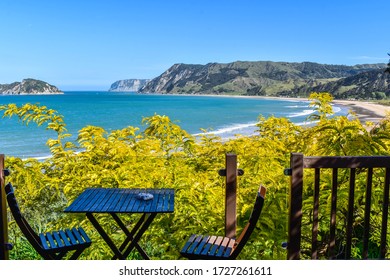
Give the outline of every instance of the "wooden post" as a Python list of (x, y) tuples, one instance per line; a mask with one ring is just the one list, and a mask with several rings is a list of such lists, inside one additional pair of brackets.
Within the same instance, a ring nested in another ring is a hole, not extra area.
[(226, 176), (225, 203), (225, 236), (231, 238), (236, 238), (236, 207), (237, 185), (237, 176), (240, 176), (244, 174), (244, 171), (241, 169), (237, 169), (237, 155), (233, 154), (226, 154), (226, 165), (225, 163), (226, 168), (222, 169), (218, 172), (220, 176)]
[(225, 205), (225, 236), (231, 238), (235, 238), (236, 234), (236, 205), (237, 183), (237, 155), (233, 154), (226, 154), (226, 182)]
[(0, 260), (5, 260), (9, 259), (8, 246), (8, 225), (7, 214), (6, 201), (5, 188), (4, 159), (4, 155), (0, 153)]
[(296, 260), (300, 259), (301, 232), (302, 208), (303, 179), (303, 154), (297, 153), (292, 153), (290, 158), (291, 176), (290, 192), (289, 211), (288, 234), (287, 255), (288, 260)]

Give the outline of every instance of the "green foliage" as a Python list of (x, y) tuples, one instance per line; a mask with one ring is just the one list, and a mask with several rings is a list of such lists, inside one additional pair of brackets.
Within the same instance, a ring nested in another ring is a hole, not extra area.
[(309, 95), (309, 100), (311, 100), (310, 107), (312, 107), (316, 109), (317, 113), (313, 114), (309, 116), (309, 120), (319, 120), (326, 119), (328, 115), (333, 115), (334, 113), (333, 108), (330, 102), (333, 100), (333, 96), (330, 94), (325, 92), (319, 93), (314, 92)]
[[(256, 191), (261, 183), (267, 187), (266, 203), (257, 228), (239, 258), (246, 259), (286, 259), (286, 251), (282, 249), (281, 243), (287, 240), (287, 223), (289, 178), (283, 175), (284, 168), (288, 167), (290, 152), (302, 152), (306, 155), (388, 155), (390, 135), (390, 118), (386, 119), (369, 131), (356, 117), (332, 117), (329, 105), (331, 95), (315, 94), (311, 96), (316, 110), (314, 117), (319, 122), (307, 127), (298, 126), (283, 118), (259, 118), (257, 135), (250, 137), (241, 136), (225, 141), (212, 134), (205, 134), (196, 139), (166, 117), (157, 115), (143, 119), (146, 127), (143, 131), (133, 126), (109, 132), (100, 127), (88, 126), (79, 131), (76, 143), (66, 142), (66, 126), (61, 115), (43, 106), (28, 104), (19, 107), (13, 104), (5, 105), (0, 107), (6, 117), (16, 116), (26, 124), (33, 122), (56, 132), (56, 138), (47, 141), (53, 157), (42, 161), (32, 159), (24, 161), (18, 158), (6, 157), (6, 164), (12, 175), (7, 179), (13, 182), (22, 210), (37, 230), (45, 231), (78, 225), (82, 225), (93, 240), (92, 246), (86, 250), (82, 257), (88, 259), (110, 259), (113, 254), (84, 215), (64, 214), (63, 210), (87, 187), (137, 188), (158, 188), (167, 187), (175, 189), (175, 210), (173, 214), (159, 214), (141, 240), (142, 245), (154, 259), (180, 259), (179, 252), (186, 239), (193, 233), (224, 234), (224, 194), (225, 178), (218, 175), (218, 170), (225, 167), (225, 153), (234, 153), (238, 155), (239, 167), (246, 172), (239, 179), (237, 204), (239, 234), (249, 218)], [(10, 252), (13, 259), (31, 259), (38, 258), (21, 234), (15, 224), (10, 222), (10, 237), (17, 247)], [(119, 227), (107, 216), (101, 215), (97, 217), (105, 229), (120, 243), (122, 235)], [(320, 203), (329, 203), (328, 177), (324, 175), (321, 187), (324, 191)], [(319, 232), (324, 241), (328, 233), (326, 218)], [(313, 194), (312, 185), (308, 178), (305, 193), (306, 198)], [(345, 214), (343, 209), (339, 215), (340, 228), (345, 221)], [(123, 216), (127, 224), (133, 222), (137, 217)], [(304, 205), (304, 213), (311, 212), (307, 206), (311, 203), (308, 198)], [(328, 217), (329, 206), (322, 209), (324, 217)], [(357, 202), (365, 190), (357, 189)], [(371, 241), (377, 245), (377, 234), (373, 234)], [(138, 252), (128, 258), (139, 259)], [(310, 225), (310, 219), (304, 221), (306, 227)], [(362, 207), (357, 207), (357, 216), (361, 212)], [(357, 230), (363, 222), (357, 222)], [(380, 212), (375, 205), (375, 213)], [(343, 200), (343, 191), (339, 195)]]

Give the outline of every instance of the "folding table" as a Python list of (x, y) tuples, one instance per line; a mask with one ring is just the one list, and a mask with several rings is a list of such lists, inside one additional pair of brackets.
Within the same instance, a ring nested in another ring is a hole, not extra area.
[[(148, 228), (158, 213), (172, 213), (174, 210), (174, 190), (169, 188), (159, 189), (97, 188), (88, 188), (75, 199), (72, 204), (63, 211), (69, 213), (85, 213), (87, 217), (114, 253), (113, 259), (125, 259), (135, 247), (144, 259), (150, 259), (146, 253), (138, 243), (143, 234)], [(118, 247), (99, 223), (95, 216), (95, 214), (104, 213), (110, 214), (126, 236), (122, 244)], [(130, 229), (127, 227), (118, 214), (136, 214), (134, 213), (142, 214), (137, 223)]]

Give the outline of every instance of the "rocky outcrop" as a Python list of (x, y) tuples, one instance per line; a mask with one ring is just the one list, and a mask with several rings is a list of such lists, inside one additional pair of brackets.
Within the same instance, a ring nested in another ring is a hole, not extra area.
[(32, 94), (63, 94), (63, 92), (56, 87), (47, 83), (47, 82), (42, 81), (33, 79), (25, 79), (21, 81), (23, 82), (16, 82), (9, 84), (0, 84), (0, 94), (7, 95), (11, 95)]
[(122, 92), (138, 92), (140, 88), (144, 87), (150, 80), (148, 79), (127, 79), (125, 80), (121, 80), (117, 81), (111, 85), (109, 91)]
[(289, 95), (293, 94), (298, 95), (305, 93), (307, 88), (311, 88), (373, 70), (377, 70), (384, 71), (386, 64), (368, 64), (351, 66), (341, 65), (328, 65), (309, 62), (295, 63), (263, 61), (257, 62), (243, 62), (240, 61), (226, 64), (216, 63), (210, 63), (205, 65), (183, 64), (175, 64), (157, 78), (153, 79), (140, 89), (139, 92), (162, 93), (212, 94), (266, 95), (270, 96)]

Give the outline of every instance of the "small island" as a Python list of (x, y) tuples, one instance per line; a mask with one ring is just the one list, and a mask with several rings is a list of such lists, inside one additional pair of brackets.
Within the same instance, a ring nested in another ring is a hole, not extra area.
[(63, 94), (63, 92), (56, 87), (46, 82), (39, 80), (28, 78), (30, 79), (23, 79), (22, 82), (16, 82), (9, 84), (0, 84), (0, 95), (27, 95), (50, 94)]

